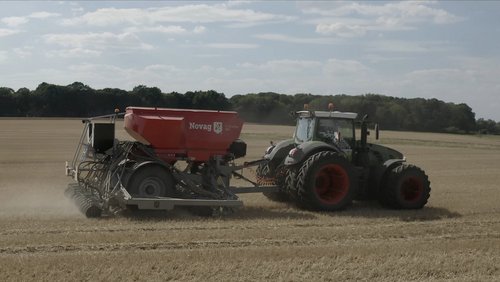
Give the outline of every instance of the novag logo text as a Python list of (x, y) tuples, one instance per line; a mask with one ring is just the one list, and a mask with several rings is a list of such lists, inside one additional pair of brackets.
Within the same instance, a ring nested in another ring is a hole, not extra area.
[(192, 130), (200, 130), (210, 132), (212, 132), (212, 128), (214, 133), (219, 134), (221, 134), (223, 130), (223, 123), (221, 122), (215, 122), (212, 124), (207, 124), (192, 122), (190, 122), (189, 125), (189, 129)]

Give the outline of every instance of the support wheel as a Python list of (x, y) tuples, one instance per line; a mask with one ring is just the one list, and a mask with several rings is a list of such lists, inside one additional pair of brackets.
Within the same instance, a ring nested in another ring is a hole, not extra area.
[(357, 186), (354, 175), (354, 169), (348, 161), (334, 152), (328, 151), (323, 151), (313, 155), (306, 160), (299, 169), (295, 185), (297, 193), (297, 204), (302, 207), (312, 210), (334, 211), (343, 209), (351, 204), (356, 192)]
[(424, 207), (430, 196), (430, 182), (427, 176), (423, 170), (416, 166), (408, 164), (400, 164), (389, 171), (386, 177), (378, 200), (384, 205), (390, 208), (399, 209), (420, 209)]
[(133, 174), (127, 185), (127, 191), (134, 197), (142, 197), (146, 198), (155, 197), (175, 197), (175, 183), (173, 178), (169, 171), (162, 167), (157, 165), (148, 165), (140, 168), (135, 172)]

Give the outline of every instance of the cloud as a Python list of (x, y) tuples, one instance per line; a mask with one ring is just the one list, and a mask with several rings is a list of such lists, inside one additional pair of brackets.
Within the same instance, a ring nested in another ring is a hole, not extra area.
[(308, 37), (299, 37), (281, 34), (267, 33), (269, 34), (258, 34), (254, 36), (256, 38), (273, 41), (277, 41), (289, 43), (308, 44), (334, 44), (339, 42), (330, 38)]
[(431, 7), (438, 2), (431, 1), (402, 1), (400, 2), (391, 2), (381, 5), (365, 4), (361, 4), (354, 2), (348, 2), (346, 4), (335, 7), (331, 9), (318, 8), (311, 6), (303, 10), (304, 13), (318, 14), (324, 16), (332, 16), (336, 17), (349, 16), (366, 16), (373, 17), (382, 22), (384, 21), (411, 22), (432, 22), (438, 24), (453, 23), (461, 20), (461, 18), (450, 13), (445, 10)]
[[(302, 10), (305, 14), (310, 14), (323, 16), (323, 18), (315, 19), (308, 22), (316, 22), (316, 32), (325, 35), (335, 35), (343, 37), (348, 37), (363, 36), (369, 31), (395, 31), (417, 29), (416, 25), (429, 24), (448, 24), (455, 23), (463, 19), (445, 10), (433, 7), (437, 2), (421, 1), (403, 1), (399, 2), (391, 2), (383, 4), (362, 4), (354, 2), (340, 3), (333, 5), (324, 5), (324, 3), (315, 4), (314, 2), (301, 6)], [(359, 24), (352, 24), (353, 19), (358, 20)]]
[(136, 35), (127, 32), (116, 34), (109, 32), (96, 33), (90, 32), (91, 33), (77, 34), (48, 34), (41, 36), (47, 44), (53, 44), (75, 50), (75, 52), (86, 52), (85, 50), (101, 51), (108, 49), (124, 49), (147, 50), (153, 49), (153, 46), (142, 42)]
[(71, 25), (75, 25), (84, 24), (98, 26), (102, 26), (115, 25), (127, 23), (133, 25), (153, 23), (154, 21), (150, 19), (149, 21), (147, 18), (147, 14), (146, 10), (136, 9), (127, 9), (105, 8), (96, 10), (95, 12), (88, 12), (81, 16), (72, 18), (64, 19), (62, 24)]
[(102, 64), (95, 64), (83, 63), (85, 64), (71, 65), (67, 68), (72, 71), (84, 73), (100, 73), (98, 72), (107, 73), (113, 73), (121, 75), (125, 73), (125, 72), (129, 72), (130, 68), (121, 68), (117, 66)]
[(19, 57), (23, 59), (30, 57), (32, 54), (33, 47), (31, 46), (26, 46), (24, 47), (18, 48), (14, 48), (13, 50), (15, 54)]
[(66, 58), (82, 58), (97, 57), (101, 55), (103, 51), (99, 50), (95, 50), (82, 48), (70, 48), (68, 49), (54, 50), (46, 52), (46, 56), (49, 58), (57, 57)]
[(257, 48), (260, 46), (256, 44), (236, 43), (211, 43), (206, 45), (206, 46), (210, 48), (227, 49), (252, 49)]
[(133, 33), (137, 33), (148, 32), (155, 33), (174, 34), (183, 34), (187, 33), (187, 30), (181, 26), (176, 25), (172, 25), (168, 26), (158, 25), (160, 26), (148, 27), (130, 27), (125, 29), (126, 32)]
[(61, 15), (58, 13), (54, 13), (43, 11), (39, 11), (41, 12), (36, 12), (32, 13), (27, 17), (31, 18), (40, 19), (44, 19), (52, 17), (58, 17)]
[(240, 65), (242, 67), (246, 69), (250, 69), (255, 70), (266, 72), (295, 72), (299, 71), (302, 72), (308, 69), (321, 68), (322, 64), (318, 61), (304, 60), (294, 60), (287, 59), (283, 60), (274, 60), (268, 61), (262, 64), (244, 63)]
[(430, 51), (431, 49), (425, 46), (420, 42), (409, 41), (399, 40), (377, 40), (372, 42), (367, 49), (371, 51), (391, 53), (421, 53)]
[(414, 81), (416, 80), (420, 81), (425, 80), (427, 81), (431, 79), (434, 80), (438, 80), (445, 79), (446, 81), (455, 80), (460, 76), (460, 80), (465, 77), (464, 73), (462, 70), (455, 68), (444, 68), (440, 69), (429, 69), (415, 70), (405, 75), (410, 80)]
[(199, 25), (195, 26), (191, 31), (187, 30), (186, 28), (179, 25), (170, 25), (166, 26), (162, 25), (155, 26), (137, 26), (129, 27), (124, 29), (125, 32), (134, 33), (133, 34), (146, 32), (151, 33), (158, 33), (176, 35), (197, 34), (201, 34), (206, 31), (206, 27)]
[(32, 19), (45, 19), (51, 17), (56, 17), (61, 15), (57, 13), (44, 12), (46, 11), (41, 11), (39, 12), (34, 12), (27, 16), (19, 16), (5, 17), (1, 19), (1, 23), (2, 22), (8, 26), (12, 27), (16, 27), (27, 23)]
[(342, 37), (352, 37), (361, 36), (365, 34), (366, 32), (366, 28), (362, 26), (358, 25), (350, 25), (342, 23), (338, 23), (324, 24), (318, 24), (316, 28), (316, 32), (322, 34), (335, 34)]
[(500, 63), (500, 58), (496, 57), (481, 58), (475, 57), (458, 57), (454, 58), (450, 58), (451, 63), (443, 67), (429, 68), (420, 68), (404, 73), (395, 74), (390, 78), (386, 75), (380, 78), (381, 88), (385, 93), (396, 96), (410, 97), (437, 98), (445, 101), (459, 103), (467, 103), (477, 113), (477, 117), (485, 117), (498, 119), (498, 108), (500, 105), (497, 93), (500, 93), (500, 84), (498, 80), (500, 73), (498, 66)]
[(389, 53), (415, 53), (438, 52), (448, 52), (452, 50), (454, 46), (450, 46), (450, 43), (445, 41), (425, 41), (423, 42), (407, 40), (375, 40), (370, 42), (366, 48), (367, 50), (371, 51)]
[[(92, 81), (92, 88), (117, 87), (124, 89), (131, 89), (135, 86), (141, 84), (158, 87), (166, 92), (174, 91), (183, 92), (195, 89), (214, 89), (229, 95), (254, 91), (284, 91), (288, 93), (304, 92), (314, 86), (319, 81), (312, 76), (321, 73), (321, 62), (293, 60), (276, 60), (244, 67), (237, 64), (230, 68), (203, 65), (183, 68), (175, 65), (165, 64), (155, 64), (142, 67), (126, 67), (104, 64), (91, 64), (87, 63), (71, 65), (63, 69), (48, 68), (43, 70), (38, 70), (33, 75), (40, 81), (48, 80), (53, 83), (68, 84), (74, 81)], [(295, 79), (291, 82), (288, 75), (293, 75)], [(319, 71), (315, 74), (311, 74), (310, 69)], [(290, 73), (291, 69), (296, 71)], [(271, 71), (274, 67), (275, 71)], [(248, 73), (248, 69), (252, 70)], [(270, 71), (263, 71), (265, 69)]]
[[(63, 70), (46, 70), (40, 74), (38, 79), (45, 77), (57, 77), (58, 81), (53, 82), (66, 84), (76, 81), (93, 81), (93, 88), (106, 87), (119, 87), (123, 89), (131, 89), (135, 86), (141, 84), (160, 87), (163, 91), (176, 91), (183, 92), (195, 89), (215, 89), (229, 95), (241, 93), (264, 91), (274, 91), (284, 93), (290, 93), (309, 92), (321, 94), (340, 93), (340, 92), (357, 94), (371, 91), (372, 82), (366, 74), (370, 70), (361, 63), (356, 61), (333, 59), (322, 61), (285, 59), (266, 61), (260, 64), (250, 63), (238, 64), (228, 68), (205, 65), (181, 68), (175, 65), (163, 64), (155, 64), (142, 67), (122, 67), (113, 65), (88, 63), (72, 65)], [(355, 79), (355, 86), (352, 85), (352, 79)]]
[(150, 65), (145, 67), (144, 69), (145, 71), (149, 71), (157, 73), (176, 73), (181, 71), (181, 69), (173, 65), (156, 64), (154, 65)]
[(227, 1), (224, 5), (226, 5), (228, 7), (232, 7), (244, 5), (253, 3), (254, 1), (235, 0), (231, 0)]
[(0, 20), (9, 27), (16, 27), (20, 25), (22, 25), (28, 22), (29, 20), (28, 18), (24, 17), (5, 17)]
[[(379, 73), (360, 61), (331, 58), (324, 61), (287, 59), (265, 61), (261, 63), (247, 63), (237, 64), (227, 68), (204, 65), (192, 67), (181, 67), (171, 64), (154, 64), (141, 67), (125, 67), (103, 64), (75, 64), (62, 69), (47, 69), (37, 70), (30, 74), (38, 81), (49, 81), (53, 83), (66, 85), (74, 81), (89, 81), (93, 88), (115, 87), (130, 89), (139, 84), (159, 87), (166, 92), (174, 91), (183, 92), (195, 89), (215, 89), (229, 96), (233, 94), (264, 91), (272, 91), (291, 94), (296, 93), (334, 94), (343, 93), (354, 95), (370, 92), (403, 97), (445, 98), (446, 101), (469, 104), (480, 117), (497, 117), (498, 103), (495, 94), (500, 90), (498, 60), (491, 60), (484, 58), (455, 59), (454, 67), (419, 69), (406, 73), (387, 74)], [(7, 74), (4, 79), (15, 82), (20, 79), (18, 74)], [(0, 52), (0, 61), (8, 59), (8, 52)], [(445, 92), (447, 96), (440, 96)]]
[(50, 68), (39, 70), (34, 74), (39, 81), (49, 80), (53, 83), (68, 84), (74, 81), (92, 81), (92, 88), (117, 87), (123, 89), (131, 89), (135, 86), (142, 84), (150, 86), (157, 86), (165, 92), (175, 91), (182, 92), (190, 91), (194, 89), (217, 89), (219, 92), (224, 90), (218, 85), (211, 83), (214, 79), (229, 79), (232, 71), (223, 68), (204, 65), (192, 68), (180, 68), (174, 65), (162, 64), (156, 64), (143, 67), (123, 67), (105, 64), (96, 64), (85, 63), (67, 66), (65, 69), (56, 69)]
[(411, 55), (405, 54), (407, 56), (401, 55), (403, 56), (395, 56), (395, 54), (391, 53), (386, 54), (382, 55), (378, 54), (367, 53), (367, 54), (362, 56), (362, 59), (370, 63), (376, 64), (385, 63), (390, 63), (398, 61), (409, 60), (412, 58)]
[(204, 26), (203, 26), (197, 25), (199, 26), (195, 26), (193, 30), (193, 33), (198, 34), (204, 33), (206, 31), (206, 27)]
[[(239, 75), (234, 75), (226, 79), (219, 78), (222, 87), (231, 87), (232, 93), (242, 93), (260, 91), (272, 91), (291, 94), (296, 93), (311, 93), (322, 94), (345, 93), (358, 94), (368, 92), (374, 88), (367, 88), (371, 83), (371, 70), (366, 66), (360, 62), (352, 60), (346, 60), (331, 58), (325, 61), (307, 60), (296, 60), (292, 59), (274, 60), (267, 61), (260, 64), (246, 63), (239, 65), (236, 70)], [(238, 80), (259, 81), (255, 84), (245, 84), (241, 83), (239, 86), (233, 82)]]
[[(410, 83), (419, 84), (424, 82), (430, 87), (438, 86), (458, 90), (454, 93), (464, 93), (464, 96), (470, 97), (472, 92), (476, 98), (476, 93), (485, 93), (483, 95), (494, 94), (490, 91), (499, 85), (498, 78), (500, 75), (500, 71), (497, 66), (500, 62), (500, 58), (479, 58), (473, 57), (469, 58), (463, 57), (453, 59), (452, 67), (440, 68), (418, 69), (408, 73), (404, 76)], [(423, 89), (427, 85), (422, 85)]]
[(355, 60), (346, 60), (336, 59), (332, 58), (332, 59), (327, 60), (323, 68), (324, 73), (328, 76), (332, 75), (337, 76), (343, 76), (357, 74), (368, 71), (370, 69), (360, 62)]
[(0, 37), (10, 36), (11, 35), (16, 34), (21, 32), (20, 30), (12, 29), (8, 29), (0, 28)]
[(98, 26), (120, 25), (124, 24), (137, 25), (146, 25), (169, 22), (209, 23), (220, 22), (245, 23), (255, 23), (276, 22), (291, 21), (294, 17), (260, 12), (248, 9), (232, 9), (230, 6), (217, 4), (213, 5), (201, 4), (191, 4), (193, 5), (174, 6), (155, 8), (140, 9), (134, 8), (123, 9), (111, 8), (103, 8), (83, 15), (78, 17), (65, 19), (63, 23), (67, 25), (73, 25), (84, 24)]
[(226, 54), (220, 54), (208, 53), (204, 53), (202, 54), (196, 54), (195, 57), (202, 58), (219, 58), (227, 56)]

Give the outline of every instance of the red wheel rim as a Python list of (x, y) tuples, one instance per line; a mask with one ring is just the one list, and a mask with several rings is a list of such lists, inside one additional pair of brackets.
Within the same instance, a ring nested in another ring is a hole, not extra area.
[(315, 177), (315, 185), (314, 190), (319, 199), (323, 202), (327, 204), (336, 204), (340, 202), (347, 194), (349, 190), (349, 178), (347, 173), (345, 169), (339, 165), (335, 164), (329, 164), (322, 167), (317, 173)]
[(415, 177), (412, 176), (405, 179), (403, 181), (401, 185), (401, 196), (403, 200), (410, 203), (417, 202), (421, 197), (423, 193), (424, 188), (422, 182), (419, 178)]

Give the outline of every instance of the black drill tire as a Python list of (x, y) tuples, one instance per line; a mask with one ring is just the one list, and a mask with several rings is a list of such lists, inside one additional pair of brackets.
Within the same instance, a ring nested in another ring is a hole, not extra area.
[(323, 151), (310, 156), (302, 165), (298, 171), (296, 179), (295, 188), (297, 191), (297, 204), (301, 207), (312, 210), (331, 211), (335, 211), (343, 209), (352, 203), (357, 190), (357, 183), (354, 169), (348, 160), (334, 152), (330, 151)]
[[(263, 192), (263, 195), (267, 198), (272, 201), (279, 202), (288, 202), (289, 198), (283, 187), (285, 180), (283, 179), (277, 179), (276, 181), (276, 185), (280, 186), (280, 191), (274, 192)], [(259, 182), (259, 179), (274, 178), (277, 176), (275, 175), (271, 175), (271, 171), (268, 163), (264, 164), (259, 164), (256, 170), (257, 182), (257, 183), (261, 185), (265, 183), (261, 182)]]
[[(127, 191), (134, 197), (153, 197), (157, 196), (164, 197), (175, 197), (175, 182), (172, 175), (168, 170), (161, 166), (157, 165), (148, 165), (138, 169), (138, 170), (133, 173), (130, 180), (127, 184)], [(151, 186), (155, 193), (149, 195), (145, 189), (146, 184), (145, 181), (149, 181), (152, 185)]]
[(400, 164), (389, 171), (384, 180), (379, 197), (379, 202), (384, 206), (395, 209), (422, 209), (428, 201), (431, 189), (428, 177), (422, 169), (414, 165), (408, 164)]

